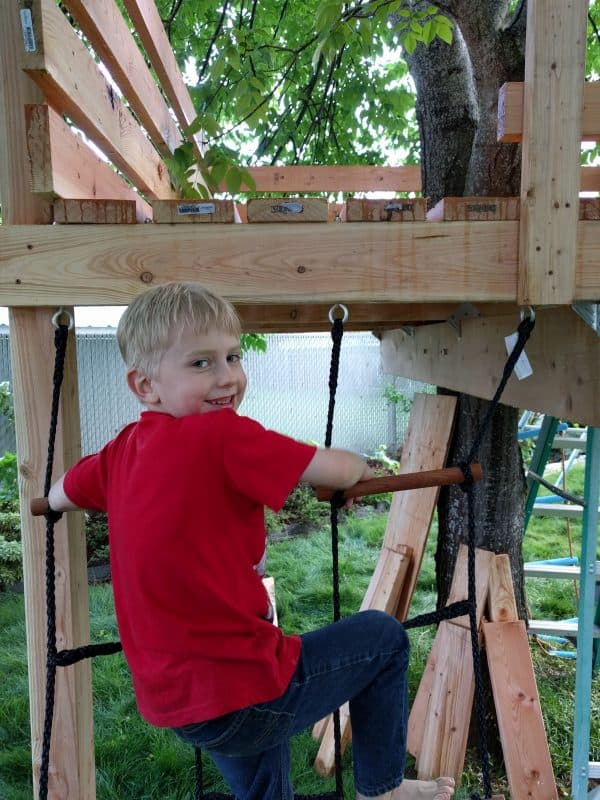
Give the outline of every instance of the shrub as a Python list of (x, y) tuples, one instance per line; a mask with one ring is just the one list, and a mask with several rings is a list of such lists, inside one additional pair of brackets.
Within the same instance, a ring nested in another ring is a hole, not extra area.
[(8, 586), (13, 584), (22, 579), (22, 560), (21, 543), (18, 541), (10, 541), (0, 534), (0, 590), (4, 590)]

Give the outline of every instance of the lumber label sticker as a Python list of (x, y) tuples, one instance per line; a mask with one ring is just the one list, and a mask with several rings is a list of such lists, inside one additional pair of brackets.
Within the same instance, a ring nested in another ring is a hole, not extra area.
[(296, 214), (303, 213), (304, 209), (304, 204), (300, 202), (284, 202), (272, 206), (271, 213), (280, 214)]
[(23, 8), (20, 12), (21, 23), (24, 43), (25, 51), (28, 52), (36, 52), (36, 45), (31, 12), (29, 8)]
[(215, 211), (215, 203), (182, 203), (177, 205), (177, 215), (203, 214), (213, 214)]

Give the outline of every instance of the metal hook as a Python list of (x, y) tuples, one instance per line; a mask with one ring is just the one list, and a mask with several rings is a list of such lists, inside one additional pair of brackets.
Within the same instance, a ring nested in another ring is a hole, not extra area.
[(60, 325), (59, 321), (62, 316), (66, 317), (68, 322), (68, 329), (72, 330), (74, 326), (74, 321), (73, 317), (70, 312), (61, 306), (58, 310), (53, 316), (51, 321), (53, 326), (57, 329)]
[(343, 324), (347, 321), (349, 314), (347, 307), (343, 304), (337, 303), (329, 309), (329, 320), (332, 325), (334, 322), (334, 314), (336, 310), (340, 309), (343, 313), (343, 315), (341, 319)]
[(522, 322), (526, 316), (530, 319), (532, 323), (535, 322), (535, 311), (532, 306), (528, 306), (520, 310), (520, 318)]

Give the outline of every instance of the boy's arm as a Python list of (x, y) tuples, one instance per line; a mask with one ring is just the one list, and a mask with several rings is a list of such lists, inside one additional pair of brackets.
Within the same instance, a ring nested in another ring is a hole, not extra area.
[(56, 512), (61, 512), (77, 509), (80, 507), (73, 503), (67, 495), (64, 489), (64, 475), (51, 487), (48, 497), (48, 501), (51, 509)]
[(342, 489), (347, 488), (362, 480), (366, 480), (375, 477), (375, 473), (362, 458), (349, 451), (339, 449), (319, 448), (316, 452), (300, 479), (309, 483), (314, 486), (322, 486), (335, 489)]

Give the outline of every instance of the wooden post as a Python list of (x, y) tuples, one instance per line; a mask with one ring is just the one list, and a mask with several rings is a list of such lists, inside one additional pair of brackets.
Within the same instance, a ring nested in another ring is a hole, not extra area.
[(580, 149), (582, 122), (583, 89), (585, 77), (587, 2), (580, 0), (569, 2), (562, 0), (531, 0), (527, 5), (527, 27), (523, 113), (520, 240), (518, 301), (522, 304), (567, 304), (574, 300), (576, 263)]
[[(41, 493), (45, 468), (50, 413), (54, 351), (51, 318), (57, 308), (11, 309), (10, 320), (11, 355), (21, 510), (32, 746), (34, 794), (37, 794), (44, 708), (45, 677), (44, 520), (33, 520), (29, 512), (29, 500)], [(24, 104), (42, 102), (41, 94), (20, 69), (22, 36), (17, 3), (1, 3), (0, 8), (0, 66), (3, 77), (0, 88), (0, 196), (2, 201), (3, 227), (26, 224), (47, 224), (52, 220), (49, 198), (30, 193), (25, 127)], [(95, 800), (95, 782), (90, 667), (88, 662), (58, 670), (53, 739), (50, 767), (49, 796), (52, 800)], [(57, 576), (57, 635), (59, 649), (89, 641), (85, 548), (81, 515), (70, 515), (68, 522), (61, 522), (56, 528)], [(74, 346), (70, 342), (55, 456), (55, 474), (59, 473), (79, 456), (79, 427), (77, 381)]]

